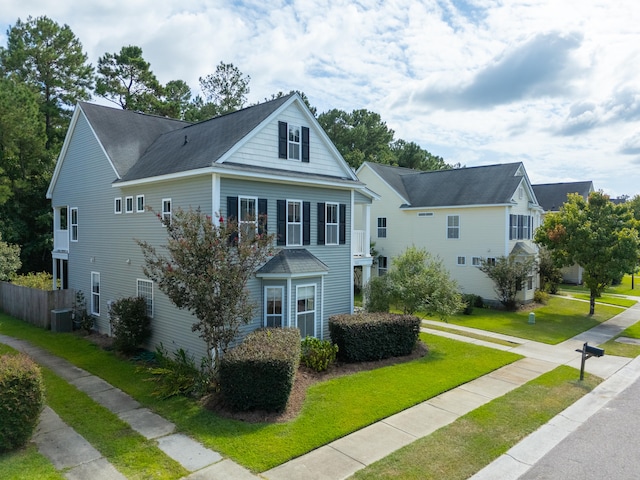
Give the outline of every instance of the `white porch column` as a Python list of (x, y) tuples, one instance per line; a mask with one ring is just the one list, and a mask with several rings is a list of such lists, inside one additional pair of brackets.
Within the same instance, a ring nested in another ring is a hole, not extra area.
[[(371, 214), (370, 216), (371, 204), (364, 204), (364, 213), (365, 217), (364, 222), (366, 248), (365, 249), (365, 256), (368, 257), (370, 256), (371, 232), (371, 226), (370, 228), (371, 220)], [(363, 283), (364, 281), (364, 273), (363, 275)]]

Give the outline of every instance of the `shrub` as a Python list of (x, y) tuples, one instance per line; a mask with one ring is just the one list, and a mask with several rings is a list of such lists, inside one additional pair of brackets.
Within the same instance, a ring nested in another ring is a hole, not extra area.
[(466, 304), (462, 312), (466, 315), (471, 315), (474, 308), (484, 308), (484, 303), (482, 297), (478, 295), (472, 294), (463, 294), (463, 302)]
[(332, 316), (329, 320), (329, 328), (331, 339), (338, 347), (338, 359), (347, 362), (357, 362), (382, 359), (397, 356), (409, 355), (417, 344), (421, 320), (415, 316), (378, 313), (350, 314)]
[[(35, 273), (31, 272), (26, 274), (16, 276), (12, 281), (13, 284), (47, 291), (52, 290), (53, 284), (53, 276), (46, 272), (41, 272)], [(60, 279), (56, 282), (60, 285)]]
[(301, 362), (307, 367), (312, 369), (318, 373), (327, 369), (331, 363), (335, 361), (338, 350), (338, 346), (327, 340), (322, 340), (309, 336), (301, 341)]
[(40, 368), (27, 356), (23, 354), (0, 356), (0, 452), (12, 450), (26, 444), (35, 430), (39, 417), (44, 405), (44, 384)]
[(184, 349), (180, 348), (172, 356), (161, 343), (156, 349), (154, 360), (155, 365), (148, 370), (154, 375), (151, 379), (159, 386), (153, 393), (163, 399), (178, 395), (197, 398), (204, 396), (209, 391), (210, 380), (207, 369), (202, 365), (198, 368), (193, 356), (188, 354)]
[(88, 313), (86, 306), (86, 300), (82, 290), (77, 290), (75, 296), (73, 311), (74, 329), (81, 329), (88, 334), (92, 331), (94, 324), (94, 317)]
[(141, 297), (129, 297), (120, 299), (112, 304), (109, 311), (112, 333), (114, 338), (113, 345), (114, 349), (124, 353), (131, 353), (149, 337), (151, 333), (150, 324), (150, 319), (147, 313), (147, 304), (145, 299)]
[(220, 390), (226, 404), (232, 409), (242, 411), (254, 410), (277, 411), (284, 410), (289, 398), (299, 364), (301, 348), (300, 332), (296, 327), (256, 330), (248, 335), (241, 344), (224, 355), (220, 363)]
[(390, 307), (390, 286), (387, 274), (382, 276), (374, 277), (368, 282), (364, 289), (365, 303), (365, 309), (369, 312), (388, 312)]
[(549, 294), (543, 291), (544, 290), (537, 289), (534, 293), (534, 302), (542, 304), (547, 304), (547, 303), (549, 299)]

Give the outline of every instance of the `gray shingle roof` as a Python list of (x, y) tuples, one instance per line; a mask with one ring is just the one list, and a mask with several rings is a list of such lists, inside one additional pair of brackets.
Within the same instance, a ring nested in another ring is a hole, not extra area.
[(524, 167), (521, 162), (514, 163), (423, 172), (405, 168), (393, 167), (372, 163), (367, 164), (388, 183), (392, 188), (409, 201), (408, 207), (427, 207), (508, 204), (523, 178)]
[(181, 128), (161, 135), (147, 150), (122, 180), (127, 181), (208, 167), (217, 161), (236, 144), (289, 99), (291, 95), (277, 99)]
[(593, 181), (583, 181), (577, 182), (555, 183), (531, 185), (534, 191), (539, 203), (546, 212), (559, 211), (560, 207), (566, 202), (568, 193), (576, 193), (582, 196), (586, 199), (593, 190)]
[(307, 250), (302, 248), (296, 249), (282, 249), (255, 273), (258, 275), (271, 274), (281, 274), (285, 276), (304, 274), (322, 274), (328, 272), (330, 268)]
[(80, 102), (80, 107), (86, 116), (99, 140), (120, 176), (124, 176), (153, 142), (157, 140), (160, 135), (167, 132), (182, 128), (190, 123), (178, 120), (113, 108), (85, 102)]

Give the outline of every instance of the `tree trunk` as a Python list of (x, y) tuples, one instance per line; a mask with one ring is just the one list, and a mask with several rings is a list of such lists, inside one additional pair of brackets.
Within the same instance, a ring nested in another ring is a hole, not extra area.
[(593, 291), (591, 291), (590, 296), (590, 307), (589, 316), (594, 315), (595, 309), (595, 305), (596, 293)]

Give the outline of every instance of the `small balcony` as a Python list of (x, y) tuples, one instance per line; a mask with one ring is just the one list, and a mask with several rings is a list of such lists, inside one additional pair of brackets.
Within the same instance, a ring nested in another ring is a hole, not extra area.
[(369, 256), (370, 249), (369, 244), (369, 240), (364, 230), (354, 230), (352, 240), (352, 248), (353, 256), (358, 258), (365, 257)]
[(54, 244), (53, 251), (58, 252), (68, 252), (69, 248), (69, 233), (67, 229), (63, 230), (54, 230)]

